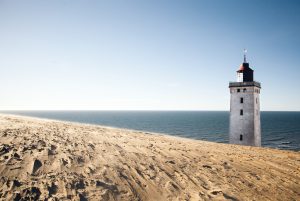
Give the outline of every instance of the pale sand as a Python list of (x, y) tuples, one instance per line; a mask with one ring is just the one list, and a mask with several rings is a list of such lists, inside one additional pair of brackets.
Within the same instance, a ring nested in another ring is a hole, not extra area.
[(50, 197), (50, 200), (87, 200), (229, 200), (300, 200), (300, 152), (296, 152), (214, 143), (121, 129), (55, 121), (4, 115), (0, 115), (0, 199), (5, 200), (22, 198), (26, 199), (33, 198), (43, 200)]

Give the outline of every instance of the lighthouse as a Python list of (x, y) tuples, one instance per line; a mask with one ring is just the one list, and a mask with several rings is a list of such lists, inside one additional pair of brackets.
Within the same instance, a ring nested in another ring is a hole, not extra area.
[(254, 71), (250, 68), (246, 58), (246, 50), (244, 50), (244, 60), (237, 71), (237, 82), (229, 82), (230, 96), (230, 115), (229, 138), (229, 142), (232, 144), (236, 144), (252, 146), (261, 146), (261, 134), (260, 111), (260, 96), (261, 84), (253, 80)]

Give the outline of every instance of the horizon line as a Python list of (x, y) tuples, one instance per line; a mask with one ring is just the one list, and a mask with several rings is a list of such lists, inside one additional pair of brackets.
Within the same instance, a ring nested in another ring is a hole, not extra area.
[[(9, 109), (1, 110), (0, 108), (0, 112), (16, 112), (21, 111), (19, 112), (25, 111), (23, 112), (30, 111), (43, 111), (47, 112), (56, 111), (96, 111), (124, 111), (145, 112), (230, 112), (230, 110), (188, 110), (180, 110), (182, 109), (175, 110), (161, 109), (163, 110), (147, 109)], [(259, 112), (300, 112), (300, 110), (262, 110)]]

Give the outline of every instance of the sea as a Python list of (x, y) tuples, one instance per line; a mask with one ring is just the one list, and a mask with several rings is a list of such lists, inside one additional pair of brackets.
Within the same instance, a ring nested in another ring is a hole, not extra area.
[[(149, 132), (153, 132), (199, 140), (203, 140), (221, 143), (229, 143), (229, 128), (229, 111), (3, 111), (0, 113), (6, 113), (27, 116), (59, 120), (107, 126), (130, 129)], [(300, 112), (281, 112), (261, 111), (261, 118), (262, 140), (262, 146), (286, 150), (300, 151)]]

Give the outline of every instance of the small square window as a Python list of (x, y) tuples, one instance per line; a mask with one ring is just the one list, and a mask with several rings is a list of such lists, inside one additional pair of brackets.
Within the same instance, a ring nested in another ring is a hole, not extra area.
[(237, 89), (237, 92), (240, 92), (240, 89)]
[(241, 117), (243, 114), (243, 110), (241, 108), (240, 113)]
[(246, 92), (246, 88), (245, 89), (244, 87), (243, 92)]

